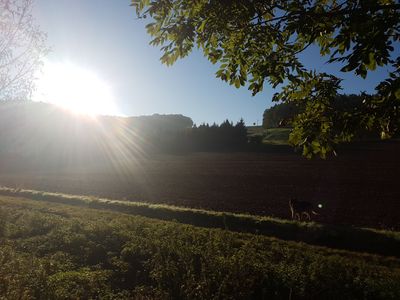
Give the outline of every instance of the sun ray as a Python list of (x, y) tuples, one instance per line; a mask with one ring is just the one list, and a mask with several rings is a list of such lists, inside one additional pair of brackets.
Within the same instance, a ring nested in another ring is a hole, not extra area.
[(99, 77), (96, 73), (68, 62), (61, 62), (57, 63), (46, 61), (42, 70), (37, 76), (36, 85), (36, 90), (31, 98), (35, 101), (52, 103), (63, 108), (75, 113), (92, 116), (99, 115), (114, 115), (118, 113), (111, 87), (107, 82)]

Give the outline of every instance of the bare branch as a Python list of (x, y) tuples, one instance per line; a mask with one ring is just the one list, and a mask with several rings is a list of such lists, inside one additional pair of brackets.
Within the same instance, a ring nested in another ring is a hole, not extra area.
[(34, 23), (34, 19), (32, 15), (32, 5), (34, 0), (0, 0), (0, 92), (0, 100), (7, 99), (23, 98), (27, 99), (33, 90), (34, 75), (40, 65), (40, 59), (49, 51), (45, 44), (45, 35)]

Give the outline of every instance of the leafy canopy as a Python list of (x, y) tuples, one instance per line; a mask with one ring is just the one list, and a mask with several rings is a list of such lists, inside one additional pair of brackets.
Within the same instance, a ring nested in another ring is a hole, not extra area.
[[(246, 86), (254, 95), (262, 91), (265, 82), (281, 90), (272, 97), (274, 101), (294, 102), (305, 106), (306, 110), (292, 120), (293, 131), (289, 139), (292, 145), (303, 148), (303, 154), (308, 157), (318, 154), (322, 157), (333, 151), (336, 144), (352, 140), (356, 132), (365, 129), (378, 131), (382, 138), (391, 138), (400, 128), (400, 57), (393, 58), (393, 53), (400, 38), (400, 4), (394, 0), (351, 0), (345, 1), (331, 0), (131, 0), (139, 18), (148, 18), (147, 31), (153, 37), (151, 44), (160, 47), (163, 53), (161, 61), (169, 66), (178, 59), (185, 57), (196, 47), (202, 50), (209, 61), (220, 66), (215, 76), (237, 87)], [(388, 77), (376, 87), (377, 93), (373, 96), (365, 95), (363, 105), (355, 110), (336, 112), (331, 105), (341, 88), (341, 79), (331, 74), (316, 72), (305, 67), (299, 59), (299, 54), (312, 45), (318, 47), (321, 55), (326, 57), (328, 63), (339, 63), (343, 65), (342, 72), (354, 72), (356, 76), (364, 77), (379, 66), (390, 66)]]

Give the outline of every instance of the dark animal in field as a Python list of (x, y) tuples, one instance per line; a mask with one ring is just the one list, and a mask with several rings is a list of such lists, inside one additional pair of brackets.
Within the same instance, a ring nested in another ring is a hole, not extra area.
[(290, 118), (283, 118), (285, 119), (281, 119), (278, 123), (278, 128), (287, 128), (291, 127), (292, 121), (292, 119)]
[(322, 208), (322, 204), (320, 204), (316, 205), (310, 202), (306, 201), (300, 201), (296, 199), (292, 198), (289, 202), (289, 207), (291, 212), (292, 218), (293, 219), (301, 220), (303, 215), (304, 216), (309, 220), (311, 220), (311, 215), (318, 215), (320, 214), (316, 212), (317, 210)]
[(279, 129), (280, 128), (285, 127), (288, 125), (288, 121), (285, 119), (281, 119), (278, 124)]

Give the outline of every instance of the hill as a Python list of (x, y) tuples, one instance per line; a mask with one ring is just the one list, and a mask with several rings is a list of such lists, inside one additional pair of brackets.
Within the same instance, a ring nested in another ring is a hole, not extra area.
[(59, 166), (60, 164), (77, 165), (94, 163), (104, 160), (118, 160), (125, 156), (135, 155), (156, 149), (158, 136), (192, 127), (193, 123), (190, 118), (180, 115), (158, 115), (134, 117), (99, 116), (95, 118), (74, 114), (50, 104), (33, 102), (21, 102), (11, 101), (0, 103), (0, 154), (2, 158), (2, 163), (7, 162), (15, 166), (19, 162), (25, 161), (25, 166), (31, 164), (52, 165)]

